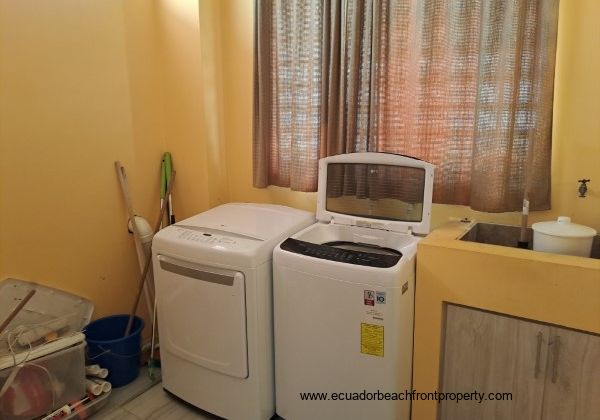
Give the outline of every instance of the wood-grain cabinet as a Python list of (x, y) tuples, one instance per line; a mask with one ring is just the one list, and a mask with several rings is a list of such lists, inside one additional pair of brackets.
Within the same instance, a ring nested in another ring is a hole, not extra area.
[(446, 308), (446, 315), (441, 372), (441, 392), (512, 393), (512, 401), (495, 400), (473, 401), (444, 401), (440, 406), (440, 418), (446, 420), (502, 420), (506, 419), (525, 420), (533, 419), (570, 420), (600, 420), (600, 336), (596, 335), (470, 308), (448, 304)]

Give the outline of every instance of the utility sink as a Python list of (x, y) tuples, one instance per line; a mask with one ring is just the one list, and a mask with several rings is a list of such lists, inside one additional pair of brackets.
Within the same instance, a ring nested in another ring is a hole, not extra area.
[[(518, 226), (497, 224), (477, 222), (472, 225), (458, 240), (464, 241), (488, 244), (516, 248), (520, 233), (520, 227)], [(593, 242), (592, 249), (591, 258), (600, 259), (600, 235), (596, 235)], [(529, 249), (532, 249), (533, 239), (533, 230), (527, 227), (527, 237), (529, 245)]]

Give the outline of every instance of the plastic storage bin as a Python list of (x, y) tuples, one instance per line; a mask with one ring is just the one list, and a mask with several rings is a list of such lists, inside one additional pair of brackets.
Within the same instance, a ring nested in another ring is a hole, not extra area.
[(24, 281), (13, 279), (8, 279), (0, 282), (0, 319), (4, 319), (12, 310), (32, 289), (36, 292), (31, 299), (11, 322), (0, 338), (0, 420), (16, 420), (29, 419), (48, 414), (66, 404), (80, 399), (86, 394), (85, 385), (85, 336), (80, 332), (81, 328), (89, 322), (94, 306), (86, 299), (55, 289)]
[(68, 403), (81, 399), (86, 395), (85, 378), (85, 342), (73, 346), (27, 362), (21, 367), (12, 367), (0, 371), (0, 390), (9, 379), (11, 383), (0, 398), (0, 419), (13, 420), (29, 419), (44, 415)]

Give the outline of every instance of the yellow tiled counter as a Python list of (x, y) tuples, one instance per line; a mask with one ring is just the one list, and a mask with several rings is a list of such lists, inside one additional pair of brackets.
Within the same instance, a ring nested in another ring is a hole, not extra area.
[[(443, 303), (454, 303), (600, 334), (600, 260), (587, 258), (548, 254), (528, 250), (456, 240), (471, 226), (465, 223), (450, 223), (436, 230), (418, 244), (414, 347), (413, 388), (419, 392), (431, 392), (439, 390), (439, 378), (443, 331)], [(439, 405), (434, 401), (413, 401), (412, 420), (431, 420), (436, 418)]]

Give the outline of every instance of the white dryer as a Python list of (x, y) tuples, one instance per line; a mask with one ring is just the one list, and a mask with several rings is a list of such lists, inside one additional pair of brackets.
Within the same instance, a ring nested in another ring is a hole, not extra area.
[(315, 222), (311, 213), (282, 206), (251, 204), (225, 204), (179, 222), (160, 231), (153, 240), (153, 263), (158, 301), (158, 315), (161, 346), (162, 379), (164, 388), (184, 400), (206, 411), (229, 419), (268, 419), (274, 414), (274, 390), (272, 320), (272, 250), (282, 239)]
[(318, 222), (285, 240), (274, 250), (274, 309), (275, 331), (276, 413), (287, 420), (410, 419), (410, 401), (402, 401), (402, 393), (411, 391), (416, 247), (419, 237), (429, 232), (434, 166), (426, 162), (399, 155), (376, 153), (356, 153), (320, 159), (317, 211)]

